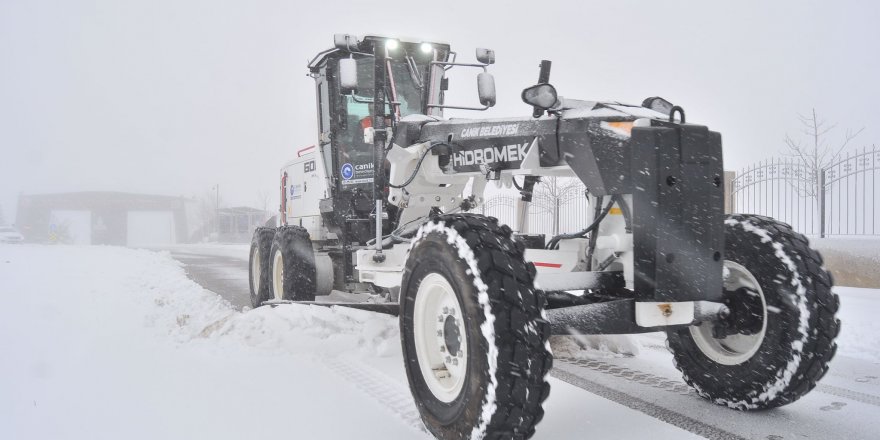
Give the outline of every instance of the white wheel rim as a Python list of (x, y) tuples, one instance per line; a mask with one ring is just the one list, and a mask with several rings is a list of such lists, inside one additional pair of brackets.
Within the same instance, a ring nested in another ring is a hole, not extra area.
[(274, 256), (272, 269), (273, 281), (273, 294), (275, 300), (283, 300), (283, 278), (284, 274), (283, 265), (283, 259), (281, 251), (277, 250)]
[[(445, 277), (437, 273), (430, 273), (422, 280), (415, 297), (413, 317), (414, 339), (417, 358), (421, 373), (428, 387), (436, 398), (445, 403), (452, 402), (460, 393), (464, 385), (467, 369), (467, 341), (462, 314), (462, 310), (452, 287)], [(456, 353), (449, 352), (457, 349)]]
[(253, 287), (255, 295), (259, 298), (260, 292), (261, 272), (260, 255), (259, 248), (255, 248), (252, 258), (251, 264), (252, 282)]
[(724, 266), (724, 286), (726, 290), (734, 291), (742, 287), (746, 287), (755, 291), (760, 297), (762, 308), (762, 326), (760, 332), (750, 335), (740, 334), (730, 335), (723, 339), (717, 339), (713, 337), (711, 323), (690, 327), (691, 336), (699, 349), (712, 360), (722, 365), (739, 365), (750, 359), (758, 350), (763, 342), (766, 332), (768, 318), (766, 300), (760, 285), (751, 273), (744, 266), (725, 259)]

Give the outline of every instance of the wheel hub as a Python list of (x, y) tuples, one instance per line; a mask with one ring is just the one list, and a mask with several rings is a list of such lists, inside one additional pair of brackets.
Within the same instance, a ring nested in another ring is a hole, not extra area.
[(767, 326), (767, 308), (763, 291), (756, 279), (745, 267), (735, 262), (726, 260), (724, 264), (724, 288), (723, 301), (730, 311), (729, 315), (720, 320), (690, 327), (689, 331), (696, 345), (708, 358), (722, 365), (738, 365), (747, 361), (757, 352), (763, 342)]
[(413, 316), (414, 340), (418, 361), (422, 375), (431, 392), (440, 400), (447, 403), (455, 399), (463, 388), (467, 367), (467, 341), (465, 335), (464, 323), (460, 315), (460, 305), (453, 289), (445, 277), (436, 273), (426, 275), (420, 284), (415, 298)]
[(447, 363), (452, 363), (453, 359), (457, 363), (456, 358), (462, 357), (461, 348), (461, 335), (457, 320), (453, 314), (456, 310), (452, 309), (444, 308), (444, 311), (449, 309), (449, 314), (441, 314), (438, 318), (438, 322), (443, 322), (443, 327), (442, 332), (438, 334), (442, 339), (441, 351), (445, 351), (451, 358)]
[(284, 271), (283, 256), (280, 250), (277, 250), (274, 256), (273, 269), (273, 280), (274, 300), (283, 300), (284, 284)]
[(259, 248), (255, 249), (252, 259), (251, 269), (253, 280), (252, 279), (255, 294), (259, 297), (260, 293), (261, 271), (262, 268), (260, 262), (261, 258)]
[(763, 325), (763, 301), (757, 290), (747, 287), (741, 287), (735, 290), (725, 290), (722, 301), (728, 308), (729, 312), (725, 318), (716, 322), (713, 331), (713, 336), (717, 338), (724, 338), (728, 336), (737, 334), (748, 335), (754, 335), (761, 332)]

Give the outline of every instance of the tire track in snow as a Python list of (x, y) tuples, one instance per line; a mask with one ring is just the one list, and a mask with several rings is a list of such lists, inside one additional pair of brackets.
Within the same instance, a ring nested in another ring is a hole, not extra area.
[[(570, 384), (680, 428), (708, 439), (717, 440), (746, 440), (746, 438), (705, 423), (680, 413), (660, 406), (623, 391), (617, 390), (566, 370), (562, 368), (557, 364), (551, 372), (551, 376)], [(576, 366), (584, 366), (589, 368), (602, 365), (610, 367), (598, 371), (643, 383), (672, 392), (677, 392), (675, 386), (668, 386), (668, 379), (646, 373), (639, 372), (626, 368), (618, 367), (599, 361), (562, 358), (555, 358), (554, 362)]]
[(880, 406), (880, 397), (870, 394), (863, 393), (835, 386), (822, 384), (817, 384), (816, 389), (814, 390), (827, 394), (867, 404), (875, 406)]
[(387, 378), (384, 374), (362, 363), (356, 365), (341, 358), (322, 358), (323, 363), (330, 369), (351, 383), (357, 388), (384, 406), (398, 417), (406, 424), (424, 434), (428, 434), (421, 419), (410, 392), (392, 380)]
[(684, 395), (689, 394), (697, 395), (690, 387), (678, 380), (673, 380), (668, 378), (637, 370), (593, 359), (578, 359), (561, 357), (553, 359), (571, 364), (592, 369), (596, 371), (614, 376), (662, 390)]

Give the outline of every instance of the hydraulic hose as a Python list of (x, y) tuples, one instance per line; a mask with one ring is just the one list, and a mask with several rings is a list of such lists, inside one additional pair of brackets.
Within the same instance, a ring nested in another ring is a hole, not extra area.
[(421, 166), (423, 161), (429, 152), (435, 147), (442, 144), (436, 143), (429, 146), (421, 156), (418, 161), (416, 166), (410, 177), (403, 183), (400, 185), (396, 185), (389, 182), (388, 185), (390, 187), (399, 189), (407, 186), (413, 181), (417, 174)]
[(604, 208), (605, 209), (600, 208), (601, 202), (605, 197), (600, 197), (596, 207), (596, 212), (594, 220), (588, 227), (578, 232), (566, 234), (561, 234), (554, 237), (547, 244), (546, 249), (558, 249), (558, 242), (565, 239), (582, 238), (587, 234), (595, 230), (604, 218), (610, 211), (615, 202), (615, 197), (612, 197), (611, 199)]

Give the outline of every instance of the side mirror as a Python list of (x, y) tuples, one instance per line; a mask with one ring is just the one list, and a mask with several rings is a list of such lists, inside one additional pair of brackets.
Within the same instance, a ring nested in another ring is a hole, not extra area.
[(357, 91), (358, 80), (357, 65), (356, 60), (352, 58), (344, 58), (339, 60), (338, 67), (339, 79), (341, 91), (345, 94)]
[(490, 73), (483, 72), (478, 74), (477, 78), (479, 99), (481, 104), (487, 107), (491, 107), (495, 105), (496, 101), (496, 92), (494, 78)]
[(525, 103), (534, 107), (537, 109), (545, 110), (555, 107), (558, 101), (558, 96), (555, 87), (549, 84), (538, 84), (524, 89), (522, 93), (522, 99)]
[(476, 59), (481, 63), (489, 65), (494, 64), (495, 60), (495, 55), (494, 50), (490, 49), (482, 48), (476, 48)]

